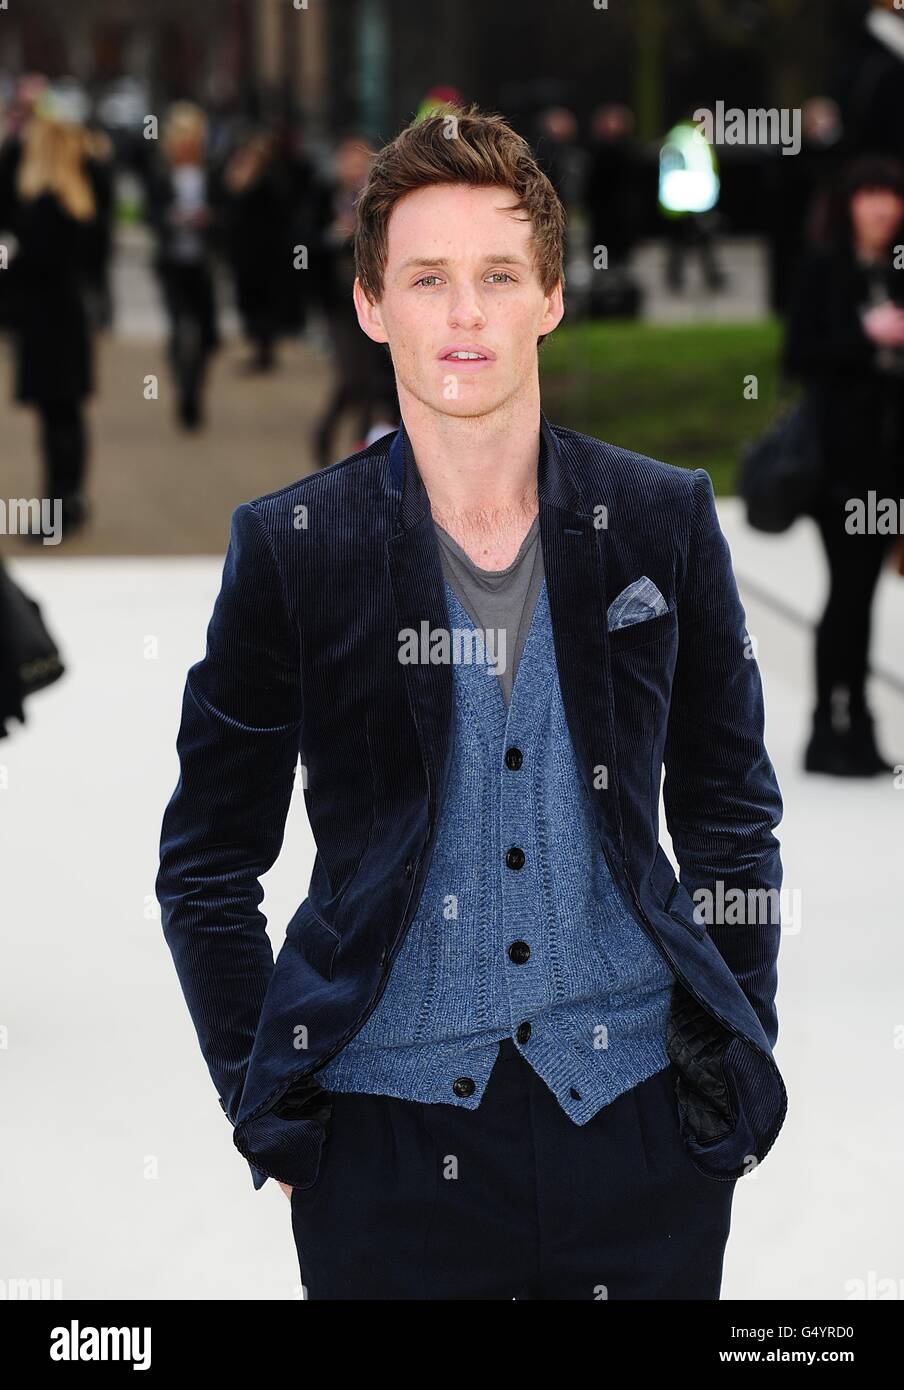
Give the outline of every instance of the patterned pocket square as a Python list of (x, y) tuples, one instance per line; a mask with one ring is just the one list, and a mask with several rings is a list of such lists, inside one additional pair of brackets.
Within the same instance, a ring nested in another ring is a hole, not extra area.
[(612, 631), (641, 622), (668, 612), (668, 605), (655, 584), (647, 576), (642, 576), (624, 589), (612, 602), (608, 608), (608, 630)]

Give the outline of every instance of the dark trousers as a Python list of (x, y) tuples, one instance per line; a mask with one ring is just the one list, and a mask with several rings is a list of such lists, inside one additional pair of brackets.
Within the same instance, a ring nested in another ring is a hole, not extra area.
[(51, 498), (67, 499), (83, 489), (86, 463), (86, 431), (81, 400), (42, 401), (36, 404), (41, 426), (41, 445), (43, 458), (45, 495)]
[(307, 1299), (591, 1299), (718, 1299), (735, 1182), (708, 1178), (695, 1167), (681, 1137), (671, 1065), (618, 1097), (584, 1126), (575, 1125), (511, 1040), (504, 1040), (481, 1104), (474, 1110), (359, 1093), (333, 1092), (332, 1121), (315, 1184), (292, 1192), (292, 1227)]
[(828, 600), (816, 631), (815, 659), (818, 713), (828, 717), (832, 711), (833, 693), (837, 690), (847, 695), (851, 715), (864, 711), (873, 599), (884, 562), (895, 536), (850, 534), (844, 527), (849, 515), (841, 502), (828, 500), (815, 515), (827, 558), (829, 573)]
[(200, 413), (200, 399), (209, 358), (220, 342), (217, 322), (214, 283), (210, 269), (205, 262), (183, 264), (167, 263), (160, 270), (169, 325), (168, 354), (179, 394), (179, 412), (183, 419), (192, 420)]

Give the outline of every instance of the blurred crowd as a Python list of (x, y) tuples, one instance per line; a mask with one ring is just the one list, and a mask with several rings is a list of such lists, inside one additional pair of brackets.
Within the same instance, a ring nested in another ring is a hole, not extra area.
[[(740, 225), (760, 234), (767, 248), (769, 304), (785, 323), (782, 375), (802, 386), (824, 467), (820, 495), (812, 506), (831, 574), (827, 602), (816, 638), (816, 700), (805, 766), (837, 775), (875, 775), (892, 767), (878, 751), (865, 693), (873, 596), (893, 539), (886, 535), (850, 536), (845, 506), (854, 491), (869, 488), (901, 498), (904, 445), (904, 267), (895, 258), (904, 229), (904, 17), (883, 4), (870, 15), (869, 47), (836, 98), (817, 94), (801, 106), (800, 146), (792, 156), (772, 142), (720, 153), (696, 128), (693, 105), (653, 143), (638, 140), (633, 110), (617, 101), (598, 104), (583, 131), (575, 112), (560, 104), (542, 109), (525, 132), (566, 208), (569, 317), (637, 316), (644, 301), (633, 258), (640, 241), (662, 239), (664, 290), (685, 293), (688, 263), (697, 258), (707, 292), (720, 295), (729, 284), (717, 246), (721, 231)], [(283, 119), (249, 121), (181, 100), (129, 127), (79, 101), (71, 87), (30, 73), (10, 89), (0, 121), (0, 252), (11, 255), (0, 276), (0, 325), (8, 329), (15, 368), (13, 396), (36, 412), (44, 474), (42, 496), (60, 500), (62, 534), (72, 534), (88, 519), (86, 400), (94, 390), (94, 336), (116, 324), (110, 272), (120, 183), (127, 177), (139, 191), (140, 214), (153, 235), (153, 268), (168, 326), (166, 343), (177, 425), (188, 432), (204, 428), (207, 369), (222, 340), (218, 286), (227, 272), (248, 347), (247, 373), (272, 372), (283, 340), (314, 333), (332, 351), (333, 383), (309, 441), (316, 468), (333, 462), (339, 422), (349, 415), (361, 446), (398, 426), (399, 408), (389, 351), (360, 332), (352, 299), (355, 205), (375, 149), (361, 132), (350, 131), (325, 155), (310, 151), (299, 123)], [(454, 110), (464, 98), (451, 87), (430, 91), (417, 114)]]

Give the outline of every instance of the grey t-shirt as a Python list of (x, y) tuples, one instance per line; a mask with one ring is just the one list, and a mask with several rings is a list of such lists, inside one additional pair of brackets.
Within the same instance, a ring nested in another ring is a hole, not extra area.
[(544, 574), (538, 515), (533, 521), (512, 563), (504, 569), (495, 571), (479, 568), (450, 534), (434, 521), (444, 576), (478, 629), (505, 632), (505, 662), (497, 672), (506, 705), (510, 703), (512, 688)]

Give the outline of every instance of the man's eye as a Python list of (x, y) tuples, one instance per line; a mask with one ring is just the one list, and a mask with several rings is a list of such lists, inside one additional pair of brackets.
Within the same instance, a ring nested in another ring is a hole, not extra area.
[(505, 280), (511, 281), (514, 278), (506, 272), (491, 272), (489, 278), (500, 277)]
[(421, 285), (428, 281), (438, 281), (439, 277), (433, 273), (422, 277), (415, 282), (416, 284)]

